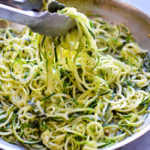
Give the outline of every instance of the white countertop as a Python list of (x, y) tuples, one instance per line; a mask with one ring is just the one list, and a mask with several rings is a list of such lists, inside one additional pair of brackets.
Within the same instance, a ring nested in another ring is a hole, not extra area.
[(150, 15), (150, 0), (120, 0), (128, 3), (129, 3), (140, 9), (146, 13)]

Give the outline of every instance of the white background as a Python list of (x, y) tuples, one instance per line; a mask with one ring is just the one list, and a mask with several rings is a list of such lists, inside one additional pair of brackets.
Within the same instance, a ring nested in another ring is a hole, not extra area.
[(140, 9), (146, 13), (150, 15), (150, 0), (120, 0), (126, 2), (127, 2), (135, 6)]

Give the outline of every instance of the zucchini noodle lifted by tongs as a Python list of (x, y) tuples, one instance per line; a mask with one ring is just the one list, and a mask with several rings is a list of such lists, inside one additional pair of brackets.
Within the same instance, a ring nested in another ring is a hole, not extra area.
[(6, 141), (16, 144), (22, 144), (30, 149), (35, 149), (68, 150), (92, 150), (112, 145), (139, 131), (141, 126), (149, 113), (148, 109), (150, 101), (150, 57), (147, 51), (138, 47), (129, 31), (122, 25), (113, 26), (108, 24), (100, 18), (95, 18), (90, 20), (83, 14), (76, 11), (76, 9), (67, 7), (57, 12), (69, 16), (76, 19), (77, 27), (64, 36), (54, 38), (43, 36), (36, 33), (32, 33), (27, 27), (20, 32), (10, 28), (0, 29), (0, 134)]

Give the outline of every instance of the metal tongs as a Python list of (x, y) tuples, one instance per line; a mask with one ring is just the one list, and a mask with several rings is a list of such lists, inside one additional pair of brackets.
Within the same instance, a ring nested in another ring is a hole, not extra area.
[(71, 29), (75, 26), (75, 20), (72, 19), (68, 16), (67, 16), (60, 14), (57, 13), (57, 10), (60, 10), (64, 8), (65, 7), (63, 4), (56, 2), (58, 1), (53, 1), (49, 4), (48, 8), (49, 12), (48, 11), (40, 12), (41, 9), (43, 5), (42, 0), (0, 0), (0, 18), (6, 19), (10, 21), (15, 22), (20, 24), (29, 26), (32, 31), (35, 32), (46, 35), (49, 35), (53, 37), (63, 35), (65, 34)]

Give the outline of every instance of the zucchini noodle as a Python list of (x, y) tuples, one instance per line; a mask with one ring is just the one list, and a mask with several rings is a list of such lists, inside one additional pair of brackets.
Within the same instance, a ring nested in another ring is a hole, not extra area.
[[(101, 18), (96, 18), (88, 19), (84, 14), (80, 13), (74, 8), (67, 7), (57, 12), (66, 15), (76, 20), (76, 27), (63, 36), (53, 38), (31, 32), (29, 28), (25, 27), (22, 31), (18, 31), (9, 27), (5, 29), (0, 29), (0, 135), (8, 142), (15, 144), (21, 144), (30, 149), (73, 150), (89, 150), (100, 149), (116, 143), (139, 131), (149, 112), (150, 96), (150, 56), (147, 51), (140, 48), (133, 38), (130, 32), (123, 24), (114, 26), (108, 24)], [(48, 9), (48, 3), (44, 3), (43, 11)]]

